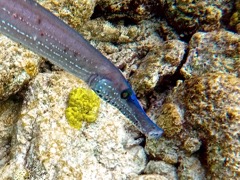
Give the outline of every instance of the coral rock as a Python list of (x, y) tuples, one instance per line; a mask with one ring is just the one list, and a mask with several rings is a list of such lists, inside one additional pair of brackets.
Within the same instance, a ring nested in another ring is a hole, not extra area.
[[(173, 92), (168, 97), (165, 103), (173, 103), (176, 108), (184, 119), (184, 127), (179, 134), (179, 140), (183, 142), (184, 147), (187, 152), (193, 153), (194, 152), (199, 153), (199, 159), (205, 166), (207, 170), (207, 176), (211, 178), (220, 178), (233, 179), (240, 175), (238, 167), (240, 162), (239, 153), (240, 147), (239, 138), (240, 116), (240, 79), (234, 76), (218, 73), (214, 74), (209, 73), (199, 77), (193, 77), (187, 80), (182, 84), (175, 88)], [(159, 119), (164, 124), (168, 119)], [(175, 116), (172, 112), (168, 115), (175, 117)], [(197, 150), (201, 147), (201, 151)]]
[(169, 179), (164, 176), (159, 175), (155, 174), (151, 174), (149, 175), (142, 175), (129, 179), (132, 180), (167, 180)]
[(21, 101), (17, 102), (13, 101), (15, 100), (9, 100), (2, 102), (4, 101), (0, 101), (0, 167), (7, 163), (9, 159), (10, 147), (11, 141), (13, 137), (14, 128), (16, 124), (20, 110), (21, 106)]
[(41, 58), (36, 55), (28, 50), (25, 49), (16, 43), (13, 42), (6, 37), (0, 35), (0, 53), (1, 51), (0, 58), (0, 100), (4, 100), (6, 99), (11, 95), (17, 92), (21, 89), (23, 85), (27, 84), (33, 77), (35, 77), (38, 72), (38, 68), (40, 63), (42, 62)]
[(204, 0), (192, 1), (194, 0), (180, 0), (176, 1), (168, 0), (160, 0), (161, 7), (169, 24), (173, 26), (177, 30), (181, 36), (190, 36), (199, 30), (208, 31), (212, 31), (220, 28), (221, 23), (221, 19), (230, 13), (233, 8), (233, 3), (229, 3), (229, 0), (218, 1), (212, 0), (208, 1)]
[(163, 175), (168, 178), (167, 179), (171, 180), (175, 180), (179, 179), (177, 177), (176, 168), (173, 166), (166, 163), (162, 161), (150, 161), (147, 165), (144, 171), (144, 173), (151, 174), (156, 174)]
[(205, 179), (205, 171), (200, 162), (196, 157), (186, 157), (181, 160), (180, 165), (178, 169), (179, 180), (180, 179), (188, 179), (197, 180), (201, 180)]
[(144, 169), (146, 162), (146, 156), (143, 147), (139, 146), (132, 134), (127, 132), (126, 128), (130, 129), (132, 126), (128, 120), (115, 108), (105, 102), (101, 102), (98, 119), (95, 123), (83, 123), (83, 127), (79, 130), (72, 128), (68, 123), (65, 117), (64, 112), (66, 108), (67, 98), (70, 90), (77, 87), (88, 88), (82, 81), (64, 72), (59, 72), (50, 74), (46, 73), (37, 75), (27, 90), (23, 105), (20, 113), (20, 117), (16, 125), (16, 130), (12, 136), (10, 156), (8, 156), (8, 162), (2, 167), (0, 166), (1, 179), (8, 179), (16, 177), (23, 177), (27, 176), (31, 179), (126, 179), (137, 175)]
[(168, 40), (170, 41), (166, 41), (163, 45), (159, 44), (156, 48), (153, 48), (151, 52), (148, 53), (140, 65), (137, 71), (132, 76), (130, 81), (133, 87), (138, 93), (138, 95), (143, 95), (149, 92), (153, 91), (154, 88), (162, 76), (171, 75), (173, 75), (182, 60), (186, 48), (186, 44), (184, 42), (177, 40)]
[(234, 75), (238, 77), (240, 76), (240, 35), (231, 32), (229, 31), (221, 30), (219, 31), (215, 31), (207, 33), (201, 32), (195, 33), (192, 37), (190, 41), (189, 49), (189, 53), (186, 62), (181, 69), (181, 73), (183, 74), (186, 79), (194, 75), (198, 76), (204, 73), (218, 72), (221, 73), (228, 73)]

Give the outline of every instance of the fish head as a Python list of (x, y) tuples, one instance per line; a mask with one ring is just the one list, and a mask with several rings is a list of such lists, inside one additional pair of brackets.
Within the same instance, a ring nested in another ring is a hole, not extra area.
[(156, 139), (162, 136), (163, 130), (159, 127), (148, 117), (137, 99), (136, 95), (127, 81), (127, 80), (123, 79), (119, 85), (119, 81), (117, 85), (112, 80), (104, 78), (102, 78), (98, 76), (98, 77), (93, 80), (92, 81), (90, 85), (97, 95), (101, 98), (115, 107), (125, 116), (136, 126), (138, 130), (149, 138), (153, 138)]

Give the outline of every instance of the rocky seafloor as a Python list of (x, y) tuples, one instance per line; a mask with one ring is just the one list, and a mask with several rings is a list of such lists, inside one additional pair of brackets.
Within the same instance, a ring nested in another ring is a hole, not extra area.
[(75, 87), (83, 87), (88, 88), (85, 83), (10, 40), (0, 34), (0, 176), (0, 180), (19, 179), (45, 180), (72, 179), (105, 179), (160, 180), (191, 179), (195, 180), (210, 179), (239, 179), (240, 175), (240, 37), (240, 0), (228, 0), (206, 1), (180, 0), (176, 1), (164, 0), (143, 0), (139, 1), (129, 0), (60, 0), (37, 0), (45, 7), (54, 13), (79, 32), (120, 69), (131, 84), (147, 113), (164, 131), (163, 137), (157, 140), (147, 139), (115, 108), (102, 100), (97, 121), (90, 124), (85, 123), (81, 129), (77, 130), (69, 126), (64, 113), (67, 106), (68, 93)]

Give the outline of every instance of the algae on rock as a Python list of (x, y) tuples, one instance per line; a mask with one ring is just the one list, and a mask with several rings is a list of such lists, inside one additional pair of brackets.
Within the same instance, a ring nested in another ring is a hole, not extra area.
[(186, 62), (181, 69), (181, 72), (186, 79), (192, 76), (200, 76), (205, 73), (225, 73), (233, 75), (240, 78), (240, 35), (224, 30), (216, 31), (205, 33), (207, 32), (199, 32), (194, 34), (191, 39), (189, 43), (189, 53)]
[[(166, 105), (173, 107), (172, 108), (161, 111), (157, 122), (167, 133), (165, 139), (169, 139), (170, 145), (175, 144), (176, 148), (174, 153), (177, 155), (178, 159), (189, 154), (191, 155), (198, 154), (198, 158), (202, 164), (207, 169), (206, 174), (208, 178), (224, 178), (229, 179), (237, 177), (239, 174), (238, 164), (240, 163), (239, 153), (240, 145), (239, 140), (240, 114), (240, 79), (232, 75), (219, 73), (208, 73), (198, 77), (194, 76), (186, 80), (170, 92), (162, 106), (163, 109)], [(171, 147), (166, 142), (160, 141), (154, 143), (151, 141), (147, 141), (146, 149), (147, 149), (151, 156), (163, 159), (168, 155), (167, 147)], [(166, 124), (173, 123), (176, 118), (181, 119), (185, 121), (180, 121), (180, 128), (174, 129)], [(167, 115), (168, 119), (163, 117)], [(175, 107), (175, 111), (171, 109)]]
[(221, 24), (221, 19), (229, 14), (233, 8), (234, 5), (227, 0), (219, 1), (209, 0), (211, 1), (201, 0), (196, 1), (188, 0), (189, 1), (183, 0), (174, 1), (170, 0), (160, 0), (161, 6), (166, 18), (167, 22), (174, 27), (174, 29), (178, 31), (182, 36), (192, 36), (196, 32), (200, 30), (203, 31), (210, 31), (217, 30), (221, 27), (222, 23)]

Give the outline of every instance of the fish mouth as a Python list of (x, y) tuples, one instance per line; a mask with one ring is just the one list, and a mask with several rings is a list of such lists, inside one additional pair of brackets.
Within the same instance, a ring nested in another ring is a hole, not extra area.
[(130, 120), (139, 130), (142, 133), (147, 137), (151, 139), (157, 139), (161, 137), (164, 131), (156, 124), (149, 118), (139, 103), (137, 99), (137, 98), (132, 96), (132, 97), (127, 100), (127, 106), (129, 107), (130, 111), (129, 110), (130, 114), (128, 115), (127, 115)]
[(148, 138), (153, 139), (159, 139), (162, 135), (164, 131), (160, 128), (158, 127), (159, 128), (154, 131), (149, 132), (147, 136)]

